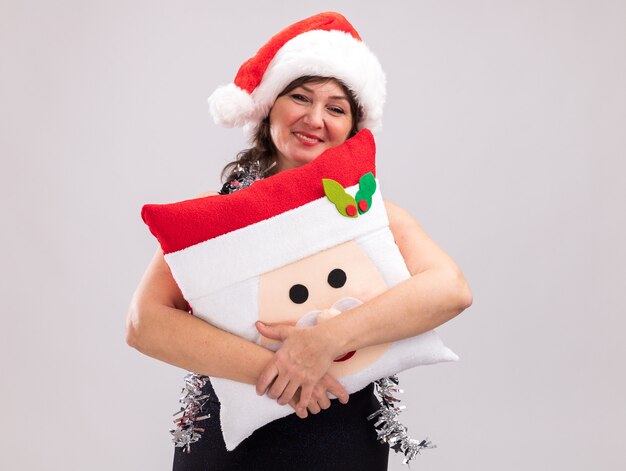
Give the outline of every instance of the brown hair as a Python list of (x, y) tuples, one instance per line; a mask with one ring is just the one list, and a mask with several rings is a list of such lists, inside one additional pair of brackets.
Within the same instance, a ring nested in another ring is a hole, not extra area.
[[(222, 171), (221, 176), (223, 182), (228, 182), (248, 172), (255, 170), (265, 177), (276, 173), (276, 167), (274, 161), (276, 150), (271, 138), (270, 131), (269, 114), (257, 126), (251, 140), (252, 147), (239, 152), (235, 160), (227, 164)], [(352, 119), (352, 127), (348, 137), (353, 137), (358, 131), (358, 125), (362, 116), (362, 111), (353, 92), (342, 82), (332, 77), (310, 76), (302, 76), (293, 81), (279, 94), (277, 98), (285, 95), (298, 87), (308, 83), (316, 84), (331, 81), (335, 81), (342, 89), (349, 101)]]

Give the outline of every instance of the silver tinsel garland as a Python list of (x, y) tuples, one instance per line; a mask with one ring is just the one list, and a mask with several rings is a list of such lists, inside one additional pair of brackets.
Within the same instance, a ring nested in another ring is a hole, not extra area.
[(208, 381), (210, 377), (194, 373), (187, 373), (184, 378), (184, 384), (179, 401), (182, 408), (173, 415), (176, 416), (181, 416), (174, 419), (175, 427), (169, 431), (172, 434), (175, 447), (181, 447), (186, 453), (190, 452), (191, 444), (196, 442), (201, 438), (201, 434), (205, 429), (197, 426), (197, 422), (207, 419), (211, 415), (203, 415), (203, 408), (209, 398), (209, 394), (203, 394), (202, 389)]
[(407, 464), (417, 456), (423, 448), (437, 448), (427, 438), (420, 441), (414, 439), (409, 436), (407, 427), (403, 426), (398, 420), (398, 416), (405, 407), (399, 404), (401, 400), (394, 395), (404, 392), (399, 387), (399, 379), (396, 375), (380, 379), (375, 382), (375, 388), (381, 405), (380, 409), (369, 416), (367, 420), (373, 420), (378, 418), (374, 425), (377, 431), (378, 438), (380, 442), (386, 443), (397, 453), (403, 453), (405, 457), (402, 463)]

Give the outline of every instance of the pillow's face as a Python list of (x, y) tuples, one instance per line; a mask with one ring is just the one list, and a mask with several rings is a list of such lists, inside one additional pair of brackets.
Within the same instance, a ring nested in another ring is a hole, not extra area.
[[(370, 300), (389, 288), (375, 265), (354, 240), (344, 243), (267, 273), (261, 275), (259, 279), (259, 320), (268, 323), (287, 323), (302, 326), (309, 326), (318, 324)], [(350, 352), (335, 360), (329, 371), (334, 377), (340, 378), (364, 369), (380, 357), (389, 347), (389, 343), (370, 347), (354, 352)], [(278, 348), (280, 343), (260, 336), (260, 344), (274, 350)]]
[[(342, 145), (328, 150), (312, 162), (302, 167), (283, 172), (230, 195), (208, 197), (166, 205), (146, 205), (141, 212), (144, 220), (161, 244), (173, 276), (195, 315), (218, 327), (275, 351), (281, 344), (260, 336), (254, 325), (258, 319), (267, 323), (289, 323), (304, 327), (320, 323), (370, 300), (411, 276), (392, 235), (379, 186), (374, 176), (375, 141), (365, 129)], [(415, 366), (455, 360), (457, 356), (446, 347), (433, 330), (415, 337), (349, 352), (334, 361), (329, 372), (341, 382), (349, 393), (356, 392), (375, 380)], [(231, 450), (258, 428), (269, 422), (293, 413), (291, 406), (283, 406), (266, 396), (257, 396), (254, 386), (212, 377), (212, 383), (221, 405), (221, 426), (227, 449)]]

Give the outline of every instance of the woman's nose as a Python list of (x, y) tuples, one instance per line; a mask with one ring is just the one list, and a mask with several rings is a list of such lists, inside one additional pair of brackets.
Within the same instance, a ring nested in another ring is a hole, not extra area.
[(320, 313), (317, 317), (317, 323), (319, 324), (328, 320), (332, 318), (341, 313), (342, 312), (338, 310), (333, 308), (329, 308), (320, 312)]
[(315, 106), (308, 107), (308, 109), (304, 117), (304, 121), (309, 127), (314, 128), (321, 128), (323, 125), (323, 113), (322, 115), (323, 110), (319, 107)]

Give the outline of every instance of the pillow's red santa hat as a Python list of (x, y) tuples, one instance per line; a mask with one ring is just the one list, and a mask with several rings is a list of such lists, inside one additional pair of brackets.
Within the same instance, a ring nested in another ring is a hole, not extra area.
[(160, 243), (173, 274), (183, 294), (193, 307), (194, 301), (212, 293), (348, 241), (355, 240), (388, 227), (388, 220), (378, 185), (374, 188), (369, 205), (358, 206), (366, 211), (351, 217), (342, 215), (325, 194), (323, 179), (332, 179), (343, 187), (348, 194), (355, 195), (360, 188), (360, 179), (367, 173), (375, 174), (375, 142), (369, 130), (363, 130), (341, 145), (327, 150), (318, 158), (304, 166), (282, 172), (270, 178), (258, 181), (247, 189), (224, 196), (214, 196), (162, 205), (148, 204), (142, 208), (142, 217)]
[(340, 13), (326, 12), (308, 18), (289, 26), (274, 36), (251, 58), (241, 65), (233, 83), (218, 88), (209, 98), (210, 111), (216, 123), (229, 127), (254, 127), (267, 116), (276, 98), (294, 79), (304, 76), (317, 76), (337, 78), (353, 92), (363, 112), (358, 129), (368, 128), (374, 133), (381, 128), (383, 107), (386, 93), (386, 82), (384, 73), (378, 60), (361, 39), (352, 25)]

